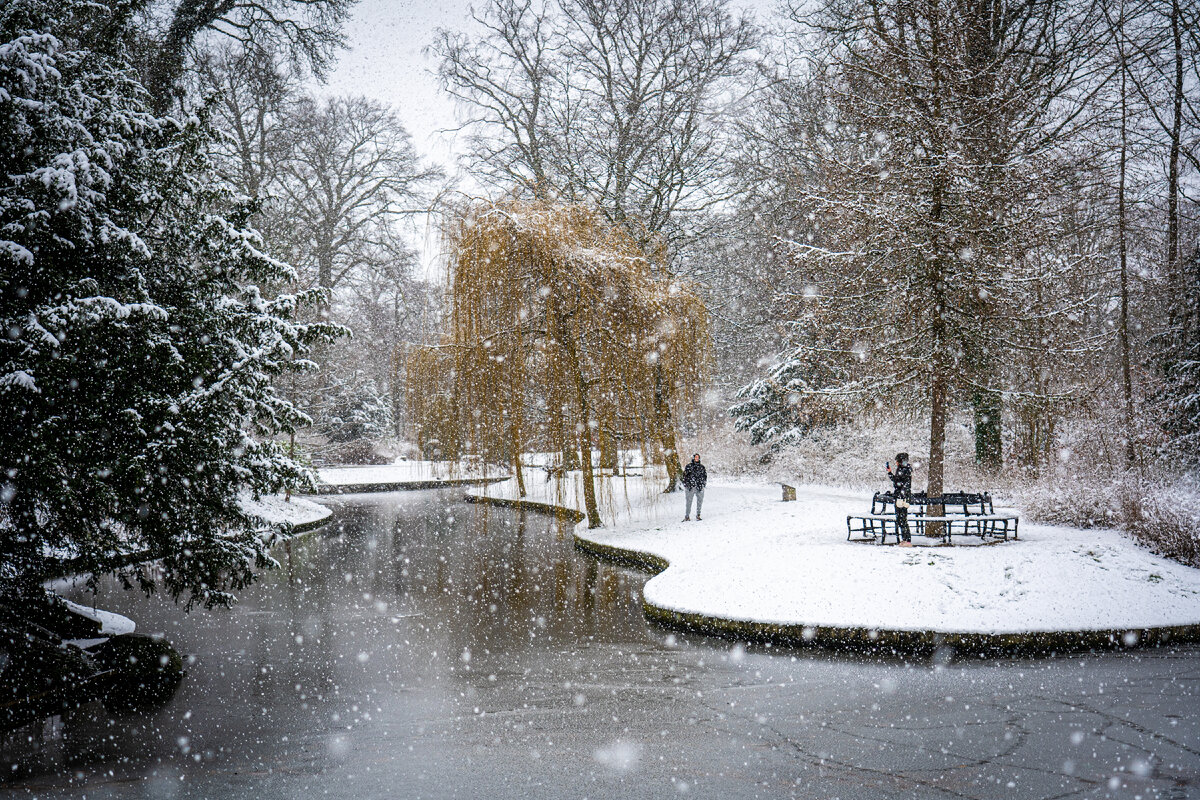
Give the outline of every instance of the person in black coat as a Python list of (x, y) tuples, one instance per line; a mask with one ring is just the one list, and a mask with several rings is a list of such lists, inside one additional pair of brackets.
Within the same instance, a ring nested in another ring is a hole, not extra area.
[(685, 492), (686, 501), (684, 522), (690, 520), (691, 508), (694, 497), (696, 502), (696, 520), (701, 521), (701, 510), (707, 478), (706, 469), (700, 459), (700, 455), (695, 453), (691, 462), (687, 464), (683, 471), (682, 482)]
[(889, 461), (887, 468), (888, 474), (893, 486), (892, 492), (895, 503), (896, 522), (897, 532), (901, 540), (900, 546), (912, 546), (910, 530), (907, 519), (908, 509), (912, 496), (911, 488), (912, 476), (908, 453), (902, 452), (896, 455), (897, 468), (894, 474)]

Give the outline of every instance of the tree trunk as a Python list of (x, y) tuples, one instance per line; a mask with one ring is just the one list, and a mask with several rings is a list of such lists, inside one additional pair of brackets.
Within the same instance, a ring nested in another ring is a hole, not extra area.
[(560, 450), (562, 458), (562, 466), (564, 470), (569, 471), (580, 468), (577, 445), (573, 440), (574, 437), (564, 429), (561, 433), (561, 439)]
[[(955, 258), (952, 245), (945, 240), (944, 225), (947, 178), (943, 172), (947, 167), (948, 155), (939, 141), (940, 155), (931, 165), (940, 171), (935, 175), (930, 191), (929, 221), (932, 256), (929, 263), (927, 277), (931, 302), (930, 326), (932, 338), (930, 394), (931, 414), (927, 498), (940, 498), (944, 489), (945, 441), (949, 396), (949, 330), (946, 318), (946, 271), (951, 259)], [(942, 35), (936, 13), (930, 16), (930, 52), (932, 113), (935, 137), (942, 137), (941, 77), (943, 66), (941, 58)], [(929, 523), (925, 529), (928, 536), (942, 535), (943, 523)], [(941, 516), (945, 509), (940, 503), (926, 506), (928, 516)]]
[(600, 528), (602, 523), (598, 510), (594, 481), (591, 447), (591, 412), (588, 385), (582, 371), (575, 340), (567, 330), (565, 325), (560, 325), (560, 340), (571, 371), (575, 378), (578, 405), (582, 427), (579, 436), (579, 453), (581, 462), (585, 508), (589, 528)]
[[(1128, 281), (1128, 230), (1126, 190), (1128, 147), (1127, 70), (1123, 39), (1120, 44), (1121, 72), (1120, 90), (1121, 94), (1121, 111), (1118, 196), (1118, 236), (1120, 313), (1118, 326), (1124, 407), (1125, 468), (1130, 469), (1134, 467), (1136, 455), (1135, 451), (1133, 401), (1128, 313), (1129, 300)], [(1123, 37), (1123, 29), (1118, 35)]]
[(586, 429), (579, 437), (584, 497), (589, 529), (600, 528), (602, 523), (598, 510), (595, 488), (590, 436)]
[(1002, 444), (1002, 398), (999, 393), (985, 390), (976, 390), (971, 396), (974, 415), (975, 450), (976, 461), (985, 469), (991, 472), (999, 471), (1003, 461)]
[[(931, 380), (931, 419), (927, 493), (928, 498), (940, 497), (944, 491), (945, 446), (949, 388), (944, 361), (936, 352), (934, 358), (934, 373)], [(930, 523), (926, 528), (927, 535), (936, 536), (942, 533), (942, 523)], [(940, 504), (930, 504), (927, 508), (927, 513), (931, 516), (941, 516), (945, 508)]]
[(393, 345), (391, 358), (390, 393), (392, 412), (392, 421), (393, 435), (399, 441), (403, 433), (401, 424), (402, 384), (400, 373), (402, 357), (401, 347), (398, 343)]
[(617, 442), (610, 429), (604, 426), (600, 431), (600, 467), (615, 473), (619, 471), (619, 460)]
[(668, 485), (663, 493), (672, 493), (677, 490), (679, 478), (682, 470), (677, 450), (676, 439), (669, 402), (669, 388), (666, 383), (661, 365), (656, 365), (655, 370), (654, 402), (656, 431), (662, 445), (668, 474)]
[[(1172, 91), (1173, 116), (1171, 126), (1168, 171), (1168, 221), (1166, 262), (1167, 274), (1172, 282), (1177, 281), (1180, 292), (1172, 306), (1182, 305), (1183, 313), (1176, 323), (1182, 326), (1180, 343), (1187, 342), (1186, 331), (1190, 314), (1187, 307), (1188, 283), (1186, 272), (1182, 267), (1179, 229), (1180, 217), (1179, 207), (1181, 138), (1184, 92), (1184, 68), (1182, 44), (1181, 13), (1179, 0), (1172, 0), (1170, 21), (1173, 43), (1174, 65), (1175, 69)], [(1125, 136), (1125, 100), (1123, 75), (1122, 84), (1122, 135)], [(1123, 158), (1125, 146), (1123, 142)]]
[(527, 494), (523, 471), (523, 466), (521, 460), (523, 447), (519, 431), (517, 425), (514, 424), (510, 426), (510, 440), (514, 472), (516, 479), (520, 498), (525, 498)]

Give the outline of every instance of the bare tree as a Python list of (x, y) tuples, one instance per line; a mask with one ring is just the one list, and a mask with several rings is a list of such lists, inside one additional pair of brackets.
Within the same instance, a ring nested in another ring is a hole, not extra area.
[(198, 55), (194, 74), (195, 94), (214, 95), (212, 122), (225, 135), (214, 143), (213, 149), (219, 171), (230, 184), (248, 197), (260, 199), (278, 183), (281, 166), (287, 158), (288, 143), (283, 124), (289, 108), (297, 97), (298, 81), (294, 73), (271, 51), (226, 44), (206, 50)]
[(1189, 84), (1200, 80), (1200, 4), (1192, 0), (1145, 0), (1129, 5), (1119, 29), (1123, 78), (1141, 101), (1142, 111), (1157, 129), (1164, 147), (1165, 171), (1163, 189), (1165, 208), (1164, 270), (1175, 298), (1169, 308), (1170, 348), (1176, 351), (1192, 334), (1193, 327), (1200, 327), (1200, 297), (1190, 277), (1185, 255), (1187, 248), (1183, 232), (1184, 205), (1194, 205), (1200, 198), (1185, 198), (1183, 183), (1185, 170), (1200, 171), (1200, 153), (1196, 148), (1196, 138), (1200, 133), (1200, 109), (1188, 93)]
[(568, 53), (574, 65), (572, 77), (579, 91), (576, 135), (565, 137), (560, 160), (567, 192), (596, 203), (610, 220), (627, 228), (643, 243), (669, 230), (678, 215), (704, 208), (722, 195), (716, 190), (726, 172), (723, 148), (711, 116), (716, 93), (730, 89), (729, 81), (746, 70), (745, 55), (757, 44), (757, 32), (747, 19), (734, 17), (723, 0), (563, 0), (562, 13), (568, 27)]
[(380, 249), (377, 255), (350, 277), (348, 284), (340, 295), (337, 317), (353, 321), (360, 346), (347, 356), (370, 375), (378, 386), (386, 387), (391, 409), (392, 435), (400, 439), (406, 422), (406, 410), (403, 403), (407, 376), (404, 368), (412, 347), (430, 344), (436, 340), (438, 316), (436, 306), (441, 290), (417, 278), (417, 254), (406, 246), (398, 232), (394, 232), (395, 241)]
[[(813, 16), (796, 15), (813, 33), (823, 67), (810, 72), (825, 101), (823, 124), (787, 133), (808, 139), (799, 149), (809, 152), (790, 172), (785, 223), (776, 240), (792, 269), (796, 349), (766, 378), (747, 388), (743, 424), (753, 425), (789, 401), (800, 409), (823, 399), (891, 402), (917, 388), (930, 416), (929, 494), (941, 495), (944, 483), (946, 426), (952, 402), (976, 396), (979, 430), (999, 422), (998, 400), (1005, 361), (1028, 346), (1017, 323), (1031, 316), (1028, 290), (1037, 285), (1034, 255), (1053, 234), (1043, 222), (1044, 210), (1073, 163), (1059, 159), (1063, 138), (1080, 124), (1100, 43), (1095, 16), (1052, 0), (1013, 5), (950, 1), (895, 3), (872, 0), (830, 0)], [(983, 455), (998, 456), (998, 447), (985, 437)]]
[(377, 260), (395, 244), (390, 227), (401, 217), (422, 212), (427, 203), (422, 194), (441, 171), (422, 165), (408, 134), (390, 109), (374, 100), (350, 97), (321, 100), (300, 98), (285, 122), (289, 154), (282, 166), (279, 192), (291, 231), (288, 246), (294, 264), (308, 283), (332, 291), (354, 272)]
[(473, 45), (465, 35), (441, 31), (433, 46), (444, 88), (469, 106), (467, 124), (477, 131), (472, 159), (476, 172), (505, 191), (514, 185), (539, 198), (551, 197), (591, 203), (645, 246), (664, 236), (670, 241), (684, 226), (684, 217), (719, 201), (727, 164), (714, 113), (746, 69), (748, 55), (758, 42), (758, 33), (748, 19), (731, 14), (726, 0), (561, 0), (555, 7), (528, 0), (494, 0), (474, 19), (484, 32)]
[(479, 175), (505, 188), (520, 187), (538, 199), (546, 199), (551, 189), (549, 153), (553, 148), (549, 140), (561, 134), (548, 128), (549, 106), (560, 93), (558, 53), (562, 46), (561, 35), (554, 30), (544, 3), (533, 0), (495, 0), (478, 12), (472, 11), (472, 19), (485, 33), (479, 37), (440, 29), (430, 49), (440, 60), (438, 75), (444, 89), (468, 108), (467, 126), (473, 128), (471, 160)]
[(163, 30), (154, 44), (144, 80), (158, 111), (167, 110), (177, 99), (193, 47), (204, 34), (209, 33), (232, 39), (248, 51), (257, 50), (283, 53), (297, 64), (302, 64), (320, 77), (331, 65), (334, 55), (343, 44), (341, 28), (356, 0), (138, 0), (137, 5), (153, 17), (166, 19)]

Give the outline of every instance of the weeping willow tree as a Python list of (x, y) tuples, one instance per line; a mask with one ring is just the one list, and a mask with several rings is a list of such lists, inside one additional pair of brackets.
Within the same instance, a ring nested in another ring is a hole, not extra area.
[[(604, 222), (594, 211), (579, 206), (510, 201), (464, 207), (446, 231), (450, 261), (448, 273), (449, 326), (444, 343), (419, 355), (411, 392), (430, 398), (447, 386), (452, 396), (447, 406), (462, 439), (485, 456), (504, 459), (513, 466), (522, 497), (525, 493), (521, 454), (532, 445), (579, 454), (588, 526), (599, 527), (591, 448), (614, 451), (616, 441), (663, 448), (667, 456), (671, 488), (679, 471), (671, 406), (696, 402), (707, 371), (710, 348), (706, 308), (687, 284), (655, 276), (649, 255), (628, 235)], [(445, 409), (427, 399), (413, 408), (419, 425), (433, 430), (446, 423)]]
[(455, 372), (453, 359), (450, 352), (439, 348), (418, 347), (406, 355), (406, 401), (417, 445), (424, 457), (436, 460), (457, 460), (465, 450), (462, 438), (463, 429), (454, 406), (454, 393), (451, 387)]

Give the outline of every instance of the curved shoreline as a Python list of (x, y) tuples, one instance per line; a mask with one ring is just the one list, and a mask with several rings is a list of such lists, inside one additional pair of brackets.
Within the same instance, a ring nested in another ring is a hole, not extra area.
[(329, 514), (319, 519), (293, 524), (291, 530), (291, 536), (294, 536), (311, 532), (331, 523), (334, 521), (334, 514), (331, 509)]
[[(791, 647), (810, 647), (879, 653), (928, 655), (939, 651), (979, 656), (1022, 655), (1043, 656), (1094, 650), (1113, 650), (1200, 642), (1200, 624), (1068, 631), (1038, 631), (994, 634), (927, 630), (892, 630), (866, 627), (768, 623), (680, 611), (656, 605), (646, 600), (643, 592), (642, 606), (647, 619), (665, 628), (729, 639)], [(577, 549), (599, 559), (644, 570), (653, 577), (671, 566), (668, 560), (653, 553), (597, 542), (573, 531), (574, 544)], [(579, 511), (554, 504), (524, 500), (467, 495), (468, 502), (512, 508), (522, 508), (574, 519), (577, 525), (585, 518)]]
[(427, 479), (412, 481), (389, 481), (354, 484), (329, 484), (319, 483), (315, 493), (307, 496), (314, 497), (336, 495), (398, 491), (409, 491), (482, 485), (509, 480), (505, 477), (440, 479)]

